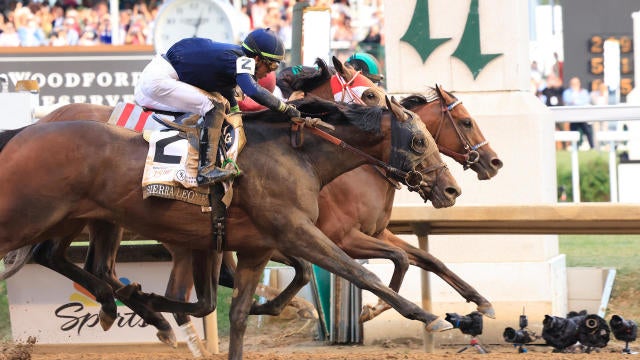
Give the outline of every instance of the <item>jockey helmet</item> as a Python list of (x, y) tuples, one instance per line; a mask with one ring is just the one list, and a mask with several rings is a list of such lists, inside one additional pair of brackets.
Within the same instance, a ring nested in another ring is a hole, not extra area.
[(282, 61), (284, 58), (285, 51), (283, 42), (274, 31), (269, 28), (258, 28), (248, 34), (242, 44), (243, 49), (246, 54), (250, 56), (258, 56), (267, 60), (278, 62)]
[(371, 80), (376, 83), (381, 81), (385, 77), (380, 73), (381, 68), (378, 62), (375, 57), (367, 53), (359, 52), (355, 53), (348, 58), (346, 62), (357, 70), (361, 71), (363, 75)]

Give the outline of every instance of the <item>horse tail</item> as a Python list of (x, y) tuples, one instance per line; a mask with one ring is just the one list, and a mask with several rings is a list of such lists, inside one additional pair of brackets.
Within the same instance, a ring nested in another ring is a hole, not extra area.
[(4, 271), (0, 271), (0, 281), (8, 279), (10, 277), (20, 270), (33, 256), (36, 245), (28, 245), (16, 250), (9, 251), (3, 259), (4, 261)]
[(10, 140), (25, 128), (26, 127), (22, 127), (17, 129), (7, 130), (0, 132), (0, 151), (3, 151), (2, 150)]

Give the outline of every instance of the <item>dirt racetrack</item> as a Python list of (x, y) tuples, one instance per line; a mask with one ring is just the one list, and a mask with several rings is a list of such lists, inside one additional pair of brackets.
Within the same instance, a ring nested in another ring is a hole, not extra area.
[[(628, 359), (628, 355), (621, 354), (624, 343), (611, 339), (607, 347), (597, 352), (585, 353), (552, 353), (549, 346), (527, 346), (527, 354), (519, 354), (516, 348), (508, 344), (484, 345), (489, 354), (480, 354), (475, 348), (470, 348), (462, 353), (457, 352), (464, 345), (452, 345), (437, 348), (434, 354), (425, 353), (420, 339), (398, 339), (378, 345), (327, 345), (320, 341), (313, 341), (317, 330), (314, 324), (305, 320), (269, 321), (258, 327), (251, 316), (245, 337), (244, 360), (406, 360), (429, 359), (439, 360), (450, 359), (532, 360), (545, 359), (571, 360), (596, 359)], [(162, 344), (130, 345), (57, 345), (10, 343), (0, 348), (0, 360), (175, 360), (189, 360), (194, 359), (184, 342), (176, 350)], [(206, 357), (204, 359), (227, 360), (228, 337), (221, 336), (219, 340), (220, 353)], [(637, 350), (635, 343), (631, 343), (632, 350)], [(544, 343), (541, 339), (535, 343)]]
[[(386, 360), (403, 359), (407, 360), (428, 359), (440, 360), (449, 359), (475, 359), (510, 360), (525, 359), (529, 360), (548, 359), (568, 360), (621, 359), (628, 359), (628, 355), (624, 355), (620, 353), (622, 346), (609, 346), (599, 352), (576, 354), (567, 354), (551, 353), (547, 347), (529, 347), (527, 354), (519, 354), (514, 347), (496, 345), (487, 347), (491, 352), (487, 354), (479, 354), (476, 350), (470, 349), (458, 354), (458, 348), (438, 349), (435, 354), (427, 354), (415, 346), (398, 346), (394, 347), (370, 346), (323, 346), (319, 344), (302, 343), (280, 347), (274, 347), (270, 345), (254, 346), (245, 347), (244, 359), (250, 360)], [(187, 348), (182, 346), (175, 350), (158, 345), (148, 346), (123, 346), (119, 347), (91, 346), (60, 346), (53, 347), (35, 345), (31, 359), (36, 360), (122, 360), (126, 359), (153, 360), (182, 360), (193, 359)], [(208, 359), (223, 360), (227, 359), (226, 349), (221, 349), (222, 353), (205, 358)]]

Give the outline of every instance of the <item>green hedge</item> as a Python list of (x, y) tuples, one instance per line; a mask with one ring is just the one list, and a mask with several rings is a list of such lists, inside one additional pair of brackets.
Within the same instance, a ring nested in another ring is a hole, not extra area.
[[(580, 174), (580, 196), (582, 202), (610, 202), (609, 167), (608, 152), (592, 151), (580, 151), (578, 154)], [(558, 150), (556, 153), (557, 179), (558, 189), (558, 201), (564, 201), (569, 202), (573, 201), (573, 192), (571, 168), (571, 152)], [(566, 194), (566, 199), (562, 200), (561, 195), (563, 187)]]

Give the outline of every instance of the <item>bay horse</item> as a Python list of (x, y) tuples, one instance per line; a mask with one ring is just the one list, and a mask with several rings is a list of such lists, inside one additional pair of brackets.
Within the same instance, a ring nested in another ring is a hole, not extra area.
[[(336, 221), (325, 221), (319, 225), (340, 247), (355, 258), (390, 258), (396, 266), (390, 287), (398, 290), (409, 264), (421, 267), (440, 276), (463, 296), (468, 301), (472, 301), (478, 305), (478, 309), (489, 316), (493, 317), (493, 310), (489, 302), (474, 289), (452, 272), (440, 261), (425, 251), (412, 246), (385, 229), (393, 200), (392, 188), (386, 181), (375, 181), (381, 178), (368, 167), (362, 167), (338, 178), (334, 183), (340, 183), (340, 179), (345, 179), (332, 195), (333, 184), (322, 190), (320, 200), (320, 219), (325, 214), (336, 214)], [(436, 86), (426, 96), (414, 95), (403, 100), (403, 104), (419, 114), (431, 132), (438, 135), (438, 148), (449, 154), (460, 154), (453, 158), (468, 167), (469, 150), (474, 149), (479, 155), (479, 161), (471, 164), (471, 168), (477, 172), (479, 178), (488, 178), (496, 174), (502, 163), (484, 139), (478, 126), (459, 100)], [(189, 253), (182, 250), (178, 255), (172, 250), (174, 265), (166, 295), (183, 299), (191, 287)], [(85, 104), (75, 104), (60, 109), (40, 121), (58, 121), (62, 119), (80, 119), (93, 118), (106, 122), (111, 109)], [(362, 194), (362, 187), (357, 185), (364, 181), (374, 188), (389, 189), (385, 202), (371, 201), (365, 204), (361, 199), (370, 199), (370, 195)], [(116, 238), (122, 233), (110, 223), (99, 227), (99, 231), (92, 231), (92, 236)], [(361, 320), (368, 320), (389, 307), (381, 302), (377, 307), (366, 306)], [(93, 272), (118, 282), (112, 264), (99, 266)], [(367, 214), (336, 209), (336, 204), (352, 204), (371, 211)], [(146, 321), (159, 328), (158, 336), (162, 340), (162, 335), (170, 331), (168, 325), (163, 329), (152, 319)], [(343, 194), (350, 195), (351, 201), (336, 201), (331, 198)], [(93, 256), (89, 254), (86, 268), (94, 269)], [(177, 315), (176, 321), (181, 325), (189, 320)], [(353, 179), (359, 179), (358, 172), (366, 179), (355, 181), (347, 180), (354, 173)], [(259, 313), (277, 314), (277, 310), (270, 309)], [(97, 250), (102, 254), (112, 254), (108, 251)], [(299, 278), (303, 281), (309, 279), (307, 275)], [(335, 224), (343, 224), (343, 228), (336, 228)], [(109, 242), (97, 241), (100, 246)], [(287, 302), (281, 299), (278, 307)], [(115, 261), (114, 254), (109, 256)], [(485, 144), (478, 148), (476, 144)]]
[[(167, 302), (157, 296), (147, 295), (152, 311), (182, 312), (200, 317), (213, 310), (215, 302), (212, 276), (216, 279), (220, 256), (211, 253), (210, 222), (195, 206), (164, 199), (142, 199), (141, 177), (147, 146), (140, 135), (92, 121), (70, 121), (32, 125), (16, 133), (0, 153), (4, 169), (0, 175), (6, 194), (0, 201), (0, 255), (4, 256), (8, 251), (49, 239), (59, 228), (72, 222), (96, 219), (120, 224), (136, 232), (160, 241), (192, 249), (193, 274), (198, 303)], [(359, 154), (346, 151), (316, 137), (306, 137), (304, 146), (297, 150), (289, 147), (289, 124), (281, 120), (282, 114), (267, 112), (250, 116), (245, 126), (248, 142), (239, 159), (246, 173), (237, 180), (237, 188), (229, 214), (229, 233), (241, 232), (251, 223), (260, 235), (260, 240), (230, 236), (224, 250), (236, 251), (238, 259), (230, 317), (232, 326), (229, 359), (242, 358), (242, 340), (253, 294), (262, 270), (275, 250), (316, 264), (379, 296), (408, 318), (422, 321), (430, 331), (449, 329), (451, 325), (434, 315), (427, 313), (382, 284), (380, 280), (343, 252), (314, 225), (318, 214), (318, 196), (321, 188), (339, 175), (366, 162)], [(316, 100), (298, 103), (298, 108), (304, 113), (316, 114), (329, 112), (339, 119), (322, 117), (336, 127), (335, 134), (371, 156), (384, 160), (395, 159), (402, 172), (419, 169), (424, 156), (435, 156), (438, 165), (439, 155), (431, 137), (423, 132), (424, 126), (405, 110), (405, 121), (399, 121), (394, 113), (382, 108), (355, 108)], [(390, 141), (399, 137), (391, 134), (400, 128), (408, 139), (391, 147)], [(103, 308), (100, 316), (116, 318), (113, 309)], [(82, 271), (79, 267), (76, 272), (65, 274), (75, 280)], [(206, 309), (202, 309), (202, 300), (207, 302)], [(339, 110), (329, 111), (331, 105)]]
[[(362, 167), (340, 177), (333, 183), (340, 183), (340, 179), (345, 178), (332, 194), (333, 185), (322, 190), (320, 201), (320, 219), (325, 214), (338, 214), (335, 223), (326, 222), (319, 226), (335, 242), (349, 254), (356, 258), (390, 258), (396, 266), (390, 287), (398, 290), (409, 264), (419, 266), (440, 276), (463, 296), (466, 300), (475, 302), (480, 310), (489, 316), (494, 316), (490, 303), (437, 259), (423, 250), (413, 247), (385, 229), (393, 200), (392, 188), (384, 181), (374, 181), (382, 178), (368, 167)], [(451, 94), (436, 87), (429, 91), (428, 96), (415, 95), (403, 100), (403, 104), (419, 114), (431, 132), (437, 135), (438, 145), (442, 152), (448, 154), (466, 167), (470, 167), (477, 172), (479, 178), (490, 178), (496, 174), (502, 163), (484, 139), (478, 126), (461, 103)], [(173, 256), (174, 265), (166, 296), (184, 298), (191, 287), (189, 253), (181, 249), (174, 251), (168, 246)], [(44, 118), (40, 122), (91, 118), (106, 122), (112, 108), (82, 104), (67, 105)], [(291, 87), (313, 92), (322, 87), (323, 96), (329, 98), (332, 92), (327, 85), (331, 74), (324, 63), (319, 63), (319, 69), (315, 69)], [(88, 254), (86, 266), (102, 278), (110, 279), (115, 289), (119, 282), (114, 270), (115, 254), (101, 249), (94, 251), (102, 254), (109, 254), (110, 262), (105, 260), (97, 262), (99, 266), (95, 265), (92, 245)], [(92, 236), (113, 239), (121, 237), (121, 230), (111, 224), (101, 224), (97, 226), (90, 225)], [(388, 189), (385, 202), (371, 201), (365, 203), (360, 199), (371, 199), (370, 194), (361, 194), (363, 188), (357, 184), (363, 181), (374, 188)], [(158, 337), (169, 344), (170, 328), (161, 316), (158, 320), (147, 318), (147, 322), (159, 328)], [(389, 307), (382, 303), (376, 307), (366, 306), (361, 320), (368, 320)], [(334, 67), (349, 80), (355, 76), (352, 68), (343, 66), (334, 60)], [(353, 204), (355, 208), (371, 209), (367, 214), (337, 209), (335, 204)], [(253, 309), (258, 313), (276, 314), (287, 300), (281, 300), (275, 308), (269, 308), (263, 304), (264, 310)], [(363, 94), (363, 102), (370, 103), (379, 97), (379, 92), (366, 90)], [(350, 195), (351, 201), (342, 202), (331, 199), (342, 194)], [(226, 286), (232, 286), (232, 276), (219, 281)], [(176, 319), (179, 325), (187, 323), (189, 319), (177, 315)], [(358, 179), (358, 171), (365, 179), (351, 182), (348, 177), (353, 173), (353, 179)], [(469, 162), (471, 152), (476, 152), (476, 162)], [(305, 283), (310, 275), (301, 275), (298, 279)], [(302, 265), (285, 262), (298, 270)], [(101, 246), (110, 242), (102, 240), (95, 243)], [(231, 261), (225, 261), (223, 265), (233, 266)], [(342, 228), (337, 228), (335, 224), (343, 224)], [(316, 85), (323, 82), (324, 86)]]

